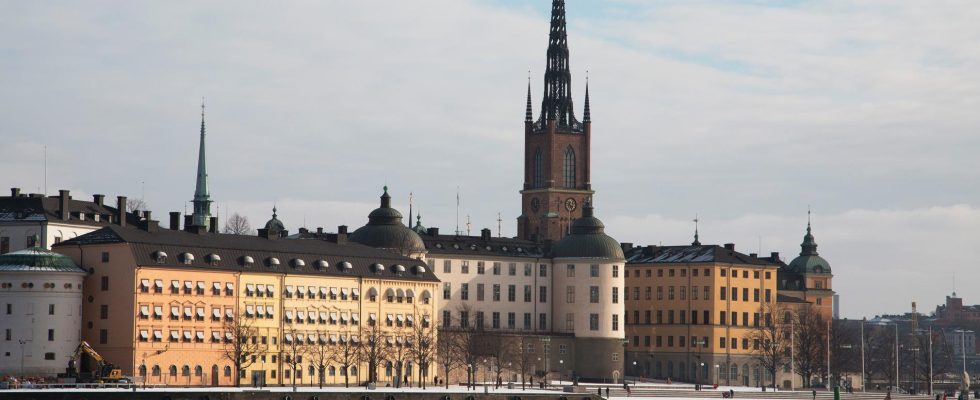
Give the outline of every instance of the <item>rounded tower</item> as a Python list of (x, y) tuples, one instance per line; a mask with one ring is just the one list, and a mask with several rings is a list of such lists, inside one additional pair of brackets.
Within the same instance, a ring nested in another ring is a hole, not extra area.
[(397, 210), (391, 207), (391, 197), (387, 191), (387, 186), (385, 186), (381, 199), (380, 207), (372, 211), (368, 216), (369, 220), (367, 224), (351, 233), (349, 239), (354, 242), (377, 248), (389, 250), (409, 257), (418, 258), (423, 256), (425, 252), (425, 246), (420, 236), (402, 223), (402, 214)]
[(624, 281), (625, 258), (620, 244), (604, 232), (604, 225), (595, 215), (591, 202), (587, 200), (583, 207), (582, 216), (573, 223), (569, 234), (553, 246), (552, 253), (554, 268), (554, 305), (553, 328), (554, 332), (574, 334), (576, 343), (575, 362), (577, 375), (592, 379), (605, 379), (617, 381), (623, 377), (623, 341), (625, 336), (623, 287)]

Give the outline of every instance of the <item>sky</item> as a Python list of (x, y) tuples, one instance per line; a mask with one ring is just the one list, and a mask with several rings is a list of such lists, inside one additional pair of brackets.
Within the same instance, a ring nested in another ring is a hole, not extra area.
[[(485, 226), (505, 236), (515, 235), (523, 173), (523, 118), (529, 70), (535, 114), (540, 107), (551, 2), (518, 0), (110, 2), (31, 2), (0, 0), (0, 184), (35, 192), (69, 189), (77, 199), (97, 193), (143, 198), (155, 215), (184, 210), (193, 195), (202, 96), (206, 99), (210, 188), (222, 219), (236, 211), (262, 226), (275, 206), (288, 229), (363, 225), (386, 183), (396, 205), (406, 216), (410, 193), (424, 225), (454, 231), (458, 189), (463, 228), (468, 215), (474, 233)], [(844, 318), (910, 311), (912, 300), (929, 312), (955, 289), (968, 305), (980, 302), (972, 285), (980, 279), (980, 156), (980, 3), (973, 1), (714, 1), (568, 0), (568, 35), (576, 114), (581, 115), (585, 76), (589, 70), (593, 128), (592, 181), (597, 212), (612, 237), (624, 242), (671, 245), (690, 243), (697, 215), (702, 243), (733, 243), (742, 253), (779, 251), (787, 263), (799, 250), (810, 210), (820, 254), (830, 262)]]

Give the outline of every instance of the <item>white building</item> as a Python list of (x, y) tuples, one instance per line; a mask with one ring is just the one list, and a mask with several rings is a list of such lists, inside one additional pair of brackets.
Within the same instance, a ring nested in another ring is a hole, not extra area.
[(975, 332), (971, 330), (966, 330), (958, 329), (946, 333), (948, 340), (953, 351), (953, 357), (957, 359), (956, 363), (962, 358), (965, 350), (967, 358), (976, 356), (976, 345)]
[(0, 255), (0, 336), (0, 375), (29, 376), (54, 376), (65, 371), (70, 357), (80, 341), (82, 294), (82, 284), (86, 272), (74, 264), (69, 257), (37, 247)]
[[(95, 194), (92, 201), (82, 201), (72, 199), (68, 190), (60, 190), (58, 196), (46, 196), (42, 194), (22, 194), (19, 188), (12, 188), (9, 196), (0, 196), (0, 254), (26, 249), (36, 246), (48, 249), (54, 244), (98, 229), (110, 223), (120, 220), (126, 208), (126, 197), (118, 197), (116, 207), (109, 207), (104, 204), (105, 195)], [(126, 214), (127, 223), (136, 224), (139, 220), (134, 214)], [(35, 236), (39, 242), (35, 244)]]

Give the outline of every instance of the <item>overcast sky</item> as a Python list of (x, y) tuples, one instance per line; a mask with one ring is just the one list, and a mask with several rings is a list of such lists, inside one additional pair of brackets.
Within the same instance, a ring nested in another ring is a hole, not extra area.
[[(206, 97), (210, 188), (223, 216), (236, 211), (263, 225), (275, 203), (288, 229), (363, 225), (385, 182), (405, 215), (410, 191), (426, 225), (454, 231), (456, 187), (461, 191), (461, 214), (470, 216), (473, 228), (496, 227), (499, 211), (504, 235), (515, 235), (522, 175), (524, 97), (530, 68), (535, 112), (539, 109), (551, 1), (504, 0), (269, 2), (49, 2), (0, 0), (0, 183), (33, 192), (44, 190), (43, 149), (47, 145), (47, 192), (70, 188), (76, 198), (94, 193), (143, 197), (157, 215), (182, 210), (193, 195), (201, 97)], [(733, 243), (743, 253), (780, 251), (788, 262), (799, 250), (810, 206), (820, 253), (831, 263), (844, 317), (908, 311), (913, 300), (928, 312), (955, 288), (968, 304), (980, 303), (975, 286), (980, 280), (980, 156), (980, 3), (973, 1), (714, 1), (568, 0), (568, 27), (576, 111), (580, 117), (586, 69), (590, 71), (593, 126), (593, 182), (597, 212), (614, 238), (639, 244), (689, 244), (695, 215), (700, 215), (702, 243)]]

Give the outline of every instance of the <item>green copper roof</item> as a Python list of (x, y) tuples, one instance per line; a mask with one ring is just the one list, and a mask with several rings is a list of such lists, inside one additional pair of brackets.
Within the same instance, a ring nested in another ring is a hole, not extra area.
[(0, 272), (60, 272), (85, 273), (85, 271), (77, 266), (69, 257), (58, 253), (52, 252), (40, 247), (31, 248), (0, 255)]
[(604, 233), (604, 224), (593, 215), (594, 210), (590, 202), (586, 202), (583, 208), (583, 216), (575, 221), (571, 227), (571, 233), (556, 243), (553, 249), (553, 256), (557, 258), (600, 258), (620, 260), (626, 260), (620, 243)]
[(810, 223), (808, 222), (806, 233), (801, 244), (801, 251), (800, 255), (790, 262), (787, 269), (795, 273), (806, 274), (827, 274), (831, 273), (831, 269), (829, 263), (818, 254), (817, 247), (812, 231)]
[(206, 138), (204, 114), (204, 105), (202, 101), (202, 116), (200, 132), (199, 156), (197, 169), (196, 186), (193, 202), (194, 208), (192, 219), (194, 225), (207, 227), (210, 223), (210, 206), (211, 202), (208, 187), (208, 177), (206, 165)]
[(387, 191), (387, 186), (385, 186), (381, 199), (380, 207), (372, 211), (369, 215), (369, 220), (367, 224), (351, 233), (349, 239), (354, 242), (377, 248), (395, 250), (404, 255), (425, 251), (425, 246), (420, 236), (414, 231), (402, 223), (402, 214), (391, 206), (391, 197)]

